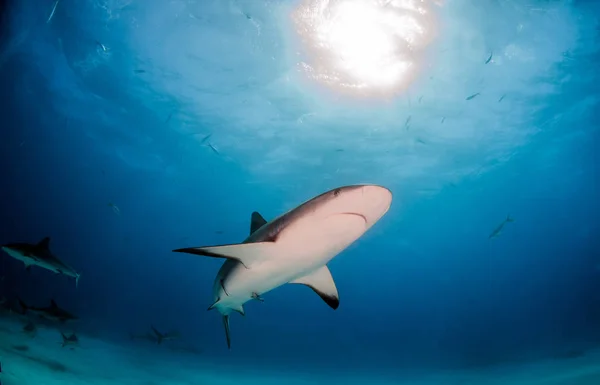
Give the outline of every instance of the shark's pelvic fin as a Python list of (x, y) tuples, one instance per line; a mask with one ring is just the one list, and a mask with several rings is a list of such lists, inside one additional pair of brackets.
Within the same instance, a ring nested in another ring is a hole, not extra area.
[(258, 242), (256, 243), (247, 243), (200, 247), (177, 249), (172, 251), (218, 258), (232, 259), (241, 263), (247, 268), (251, 268), (253, 264), (260, 263), (262, 260), (277, 256), (274, 255), (275, 249), (273, 242)]
[(40, 249), (47, 250), (49, 250), (50, 238), (48, 237), (46, 237), (37, 243), (36, 247)]
[(258, 229), (267, 223), (267, 222), (261, 215), (261, 214), (255, 211), (256, 212), (253, 212), (251, 216), (250, 235), (257, 231)]
[(325, 265), (308, 275), (301, 277), (290, 282), (296, 284), (302, 284), (308, 286), (320, 296), (331, 308), (336, 309), (339, 307), (339, 295), (333, 278), (327, 266)]
[(228, 348), (229, 349), (231, 349), (230, 327), (229, 320), (229, 315), (224, 315), (223, 318), (223, 322), (225, 330), (226, 337)]

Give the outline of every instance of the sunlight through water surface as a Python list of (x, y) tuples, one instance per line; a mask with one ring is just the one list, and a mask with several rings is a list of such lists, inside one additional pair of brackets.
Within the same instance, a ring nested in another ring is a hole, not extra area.
[(419, 66), (419, 55), (431, 40), (434, 23), (428, 3), (423, 0), (306, 0), (298, 6), (293, 15), (298, 30), (307, 52), (307, 58), (299, 64), (308, 76), (341, 90), (357, 91), (361, 94), (378, 94), (394, 92), (409, 84), (411, 78)]

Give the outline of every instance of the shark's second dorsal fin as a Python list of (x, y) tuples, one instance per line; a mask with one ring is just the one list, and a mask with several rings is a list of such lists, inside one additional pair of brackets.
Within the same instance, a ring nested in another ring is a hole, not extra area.
[(58, 306), (55, 301), (56, 300), (52, 299), (51, 300), (50, 306), (53, 308), (58, 308)]
[(50, 237), (46, 237), (37, 243), (36, 247), (40, 248), (38, 249), (49, 250)]
[(301, 284), (308, 286), (320, 296), (331, 308), (336, 309), (339, 307), (339, 295), (333, 278), (327, 266), (323, 266), (310, 274), (291, 281), (290, 283)]
[(250, 235), (251, 235), (255, 232), (261, 227), (267, 223), (267, 222), (261, 215), (261, 214), (256, 211), (252, 213), (251, 218), (250, 231)]

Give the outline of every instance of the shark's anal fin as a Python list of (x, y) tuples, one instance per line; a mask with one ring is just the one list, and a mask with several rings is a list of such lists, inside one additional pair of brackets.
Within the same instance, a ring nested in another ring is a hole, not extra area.
[(49, 250), (50, 238), (48, 237), (46, 237), (44, 238), (36, 244), (36, 247), (43, 250)]
[(223, 321), (226, 337), (228, 348), (229, 349), (231, 349), (230, 327), (229, 321), (229, 317), (228, 315), (224, 315), (223, 317)]
[(252, 213), (251, 218), (250, 231), (250, 235), (257, 231), (258, 229), (267, 223), (267, 222), (261, 215), (261, 214), (256, 211)]
[(327, 266), (326, 265), (307, 275), (299, 278), (290, 282), (296, 284), (302, 284), (308, 286), (320, 296), (331, 308), (336, 309), (339, 307), (339, 295), (333, 278)]
[(235, 260), (239, 262), (245, 267), (249, 269), (254, 265), (264, 260), (276, 257), (275, 253), (276, 249), (273, 242), (258, 242), (256, 243), (247, 243), (213, 246), (177, 249), (172, 251), (218, 258), (222, 258)]

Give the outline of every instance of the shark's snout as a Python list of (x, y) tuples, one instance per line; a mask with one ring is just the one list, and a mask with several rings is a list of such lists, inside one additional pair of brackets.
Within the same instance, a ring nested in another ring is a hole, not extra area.
[(368, 224), (372, 224), (378, 221), (389, 209), (392, 201), (392, 194), (390, 190), (384, 187), (376, 185), (364, 185), (361, 191), (363, 199), (364, 211)]

